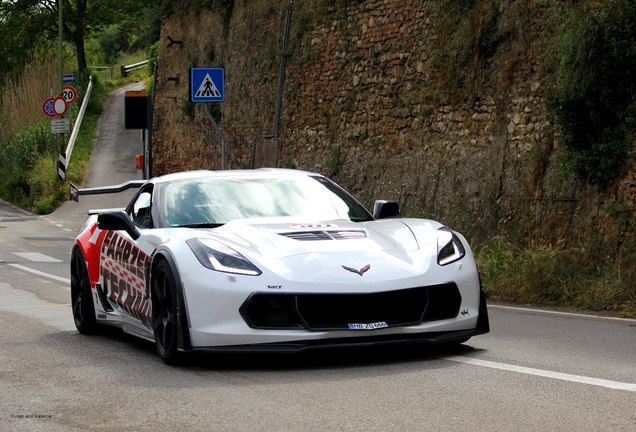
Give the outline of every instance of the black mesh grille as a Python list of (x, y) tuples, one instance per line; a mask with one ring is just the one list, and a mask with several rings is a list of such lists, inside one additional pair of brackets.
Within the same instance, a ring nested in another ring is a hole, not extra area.
[(252, 295), (241, 308), (241, 313), (247, 323), (253, 328), (327, 330), (348, 329), (350, 324), (363, 324), (386, 323), (388, 327), (411, 325), (426, 321), (432, 321), (457, 317), (461, 303), (461, 296), (455, 283), (446, 284), (376, 293), (358, 294), (280, 294), (258, 293)]

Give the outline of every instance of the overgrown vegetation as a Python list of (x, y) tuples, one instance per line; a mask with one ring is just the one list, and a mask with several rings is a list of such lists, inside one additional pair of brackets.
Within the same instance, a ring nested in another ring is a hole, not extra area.
[(339, 173), (345, 162), (344, 156), (342, 153), (342, 149), (340, 145), (333, 145), (330, 149), (328, 159), (327, 158), (325, 169), (327, 170), (330, 177), (336, 177)]
[(484, 288), (490, 299), (523, 304), (564, 307), (596, 311), (611, 311), (627, 316), (636, 317), (636, 239), (632, 236), (624, 242), (618, 252), (590, 241), (587, 248), (561, 247), (538, 247), (514, 245), (500, 238), (495, 239), (489, 244), (477, 248), (476, 255)]
[[(581, 1), (567, 5), (561, 2), (513, 2), (503, 5), (500, 1), (447, 0), (436, 4), (439, 39), (433, 50), (432, 65), (436, 75), (433, 92), (437, 103), (446, 103), (459, 100), (473, 101), (480, 98), (484, 84), (496, 82), (498, 86), (505, 86), (515, 68), (523, 70), (524, 50), (528, 47), (531, 17), (541, 17), (540, 23), (553, 31), (552, 43), (548, 43), (549, 33), (536, 35), (545, 39), (546, 55), (544, 66), (548, 79), (547, 106), (552, 122), (560, 132), (560, 140), (567, 151), (563, 160), (564, 166), (568, 171), (577, 173), (589, 182), (604, 187), (624, 172), (624, 163), (633, 147), (636, 122), (636, 28), (636, 3), (632, 0), (614, 0), (606, 2)], [(493, 63), (494, 55), (501, 49), (507, 50), (508, 63)]]
[(28, 0), (18, 0), (10, 2), (0, 2), (0, 34), (4, 40), (0, 52), (0, 197), (37, 213), (49, 213), (68, 197), (68, 182), (82, 184), (84, 177), (100, 113), (107, 93), (113, 88), (135, 80), (148, 79), (146, 70), (134, 72), (131, 77), (119, 78), (120, 66), (137, 62), (146, 58), (146, 49), (159, 38), (161, 11), (150, 1), (136, 2), (126, 1), (104, 4), (92, 2), (88, 8), (86, 0), (69, 0), (65, 5), (63, 57), (65, 72), (76, 72), (77, 80), (74, 84), (79, 98), (67, 111), (66, 118), (74, 123), (88, 84), (90, 65), (102, 65), (104, 70), (95, 68), (101, 77), (93, 76), (93, 89), (66, 174), (66, 183), (57, 179), (57, 156), (66, 149), (69, 136), (52, 135), (48, 119), (41, 110), (45, 98), (60, 94), (57, 56), (56, 1), (33, 2)]
[[(19, 206), (39, 214), (45, 214), (54, 210), (60, 203), (68, 198), (68, 182), (79, 184), (83, 183), (99, 116), (107, 89), (98, 80), (94, 80), (94, 86), (91, 97), (72, 155), (72, 161), (69, 165), (66, 175), (67, 182), (60, 181), (57, 176), (57, 164), (59, 151), (66, 146), (66, 141), (61, 141), (58, 136), (52, 134), (49, 122), (41, 112), (41, 100), (35, 100), (12, 107), (14, 111), (11, 117), (3, 115), (3, 127), (10, 131), (0, 138), (0, 196), (4, 199), (10, 201)], [(11, 84), (10, 88), (27, 93), (27, 87), (35, 82), (23, 79)], [(24, 126), (11, 120), (34, 116), (33, 110), (38, 115), (30, 125)], [(85, 91), (87, 82), (76, 87)], [(6, 114), (9, 107), (2, 105), (2, 113)], [(77, 115), (78, 107), (74, 104), (72, 111)]]
[(446, 0), (435, 5), (440, 35), (439, 44), (433, 52), (433, 69), (436, 75), (435, 97), (443, 104), (453, 100), (466, 98), (473, 100), (478, 98), (488, 72), (489, 61), (503, 42), (510, 39), (513, 25), (502, 22), (499, 2), (492, 1), (456, 0)]
[(179, 10), (187, 10), (195, 14), (197, 14), (205, 10), (215, 13), (224, 13), (224, 24), (228, 24), (231, 17), (234, 6), (234, 0), (162, 0), (162, 9), (164, 16), (170, 15)]
[[(294, 3), (294, 8), (293, 19), (291, 20), (289, 53), (284, 53), (289, 56), (294, 49), (299, 45), (304, 35), (311, 32), (318, 25), (329, 20), (346, 20), (346, 11), (348, 6), (361, 3), (361, 0), (301, 0)], [(310, 58), (308, 62), (312, 62), (311, 54), (309, 54)]]
[[(59, 181), (57, 174), (57, 164), (59, 152), (66, 148), (68, 136), (62, 141), (51, 133), (49, 122), (40, 111), (42, 103), (39, 99), (31, 104), (23, 103), (14, 108), (19, 112), (13, 117), (18, 118), (31, 115), (32, 105), (37, 106), (37, 118), (29, 127), (18, 128), (4, 117), (4, 126), (10, 130), (18, 130), (18, 132), (3, 135), (0, 139), (0, 197), (17, 205), (38, 214), (47, 214), (54, 210), (64, 201), (68, 199), (69, 183), (81, 185), (84, 181), (98, 122), (108, 93), (114, 88), (133, 81), (147, 79), (147, 71), (139, 71), (124, 79), (120, 78), (113, 81), (103, 81), (93, 75), (93, 89), (73, 151), (71, 161), (67, 166), (66, 181)], [(31, 81), (19, 81), (14, 88), (25, 91)], [(72, 106), (72, 121), (74, 121), (81, 99)], [(84, 82), (77, 85), (83, 95), (88, 83)]]
[(115, 2), (96, 2), (85, 0), (67, 0), (63, 2), (54, 0), (15, 0), (0, 2), (0, 36), (4, 43), (0, 45), (0, 74), (19, 73), (21, 68), (33, 59), (46, 53), (56, 44), (59, 28), (58, 6), (63, 3), (63, 38), (65, 43), (73, 48), (73, 55), (79, 74), (85, 73), (96, 51), (90, 52), (90, 44), (97, 41), (102, 49), (98, 52), (103, 56), (102, 61), (113, 60), (120, 51), (135, 51), (147, 46), (158, 38), (161, 15), (161, 11), (153, 0), (122, 0)]
[(432, 66), (435, 80), (431, 85), (435, 103), (478, 100), (482, 95), (482, 89), (496, 85), (503, 90), (515, 75), (532, 69), (527, 52), (540, 47), (546, 54), (545, 69), (551, 85), (547, 102), (553, 124), (559, 127), (562, 141), (568, 151), (564, 164), (591, 182), (605, 186), (621, 172), (621, 163), (626, 157), (632, 143), (636, 120), (636, 80), (636, 29), (633, 24), (636, 17), (636, 3), (632, 0), (561, 2), (503, 2), (496, 0), (447, 0), (433, 3), (438, 40), (432, 42)]
[(562, 135), (561, 139), (568, 152), (565, 162), (568, 168), (579, 173), (589, 182), (607, 187), (612, 179), (623, 173), (624, 163), (633, 145), (636, 128), (636, 49), (636, 3), (632, 0), (613, 0), (594, 7), (574, 7), (564, 32), (553, 46), (546, 64), (551, 83), (547, 102), (549, 111)]
[[(527, 52), (538, 45), (544, 51), (543, 70), (547, 76), (547, 106), (551, 122), (556, 131), (532, 150), (531, 180), (537, 189), (549, 165), (554, 162), (555, 142), (563, 145), (559, 161), (568, 173), (575, 172), (588, 182), (600, 186), (599, 193), (608, 193), (611, 181), (624, 173), (627, 161), (633, 160), (636, 126), (636, 3), (632, 0), (557, 2), (503, 2), (492, 0), (447, 0), (433, 4), (438, 38), (433, 44), (431, 63), (434, 74), (430, 87), (433, 104), (472, 102), (483, 96), (483, 89), (504, 89), (532, 69)], [(633, 203), (625, 203), (617, 196), (604, 219), (589, 221), (589, 227), (576, 234), (576, 238), (560, 239), (559, 243), (538, 245), (531, 240), (517, 244), (501, 239), (477, 247), (476, 251), (486, 290), (491, 297), (509, 302), (566, 306), (583, 309), (619, 311), (627, 315), (636, 315), (636, 232)]]

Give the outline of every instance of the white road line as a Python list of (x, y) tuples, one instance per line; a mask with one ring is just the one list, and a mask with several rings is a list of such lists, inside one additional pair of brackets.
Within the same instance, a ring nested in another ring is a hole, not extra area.
[(523, 312), (542, 314), (573, 317), (584, 318), (607, 320), (630, 322), (636, 322), (636, 319), (616, 317), (595, 315), (590, 314), (578, 313), (565, 312), (540, 309), (517, 307), (492, 304), (488, 304), (488, 309), (494, 309), (509, 310)]
[(12, 252), (13, 254), (18, 256), (24, 259), (34, 262), (39, 262), (60, 263), (64, 261), (42, 254), (35, 252)]
[(611, 389), (622, 390), (636, 392), (636, 384), (601, 379), (583, 376), (550, 371), (490, 361), (482, 360), (461, 356), (443, 356), (442, 359), (450, 361), (502, 370), (555, 379), (603, 387)]
[(8, 264), (9, 266), (34, 274), (61, 282), (65, 283), (70, 284), (70, 280), (66, 278), (61, 277), (47, 273), (18, 264)]

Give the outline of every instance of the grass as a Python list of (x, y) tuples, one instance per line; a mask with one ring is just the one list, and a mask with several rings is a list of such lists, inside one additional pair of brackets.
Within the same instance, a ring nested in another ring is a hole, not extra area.
[[(72, 158), (67, 167), (66, 182), (60, 181), (57, 176), (57, 168), (59, 141), (53, 137), (46, 121), (37, 124), (6, 139), (2, 148), (0, 158), (0, 166), (2, 170), (2, 178), (0, 178), (0, 194), (2, 198), (37, 214), (46, 214), (51, 212), (68, 197), (68, 183), (82, 184), (84, 180), (101, 109), (101, 103), (95, 102), (93, 110), (87, 110), (74, 147)], [(63, 147), (67, 146), (64, 140)]]
[(34, 124), (42, 124), (46, 119), (42, 111), (42, 105), (45, 99), (51, 95), (51, 83), (56, 83), (57, 63), (48, 59), (44, 59), (27, 65), (20, 77), (11, 77), (7, 79), (0, 95), (0, 143), (20, 131), (24, 131)]
[[(40, 83), (55, 82), (55, 70), (51, 71), (50, 62), (37, 62), (27, 67), (21, 77), (16, 80), (8, 80), (0, 100), (0, 197), (5, 200), (37, 214), (46, 214), (51, 212), (68, 198), (69, 183), (80, 185), (84, 182), (99, 118), (101, 114), (106, 96), (113, 88), (132, 82), (149, 78), (147, 69), (141, 69), (124, 78), (109, 79), (103, 80), (94, 75), (93, 82), (94, 88), (74, 147), (72, 158), (67, 166), (66, 181), (60, 181), (57, 176), (57, 161), (60, 150), (66, 147), (70, 135), (66, 135), (64, 140), (55, 137), (51, 134), (48, 120), (42, 112), (42, 102), (50, 94), (47, 86)], [(79, 98), (70, 111), (69, 117), (74, 120), (81, 103)], [(134, 63), (141, 55), (123, 59), (122, 64)], [(24, 95), (20, 98), (14, 98), (15, 94)]]
[(554, 306), (593, 311), (610, 311), (626, 317), (636, 317), (636, 239), (627, 237), (618, 254), (607, 249), (603, 254), (598, 247), (543, 247), (545, 248), (515, 246), (500, 238), (494, 239), (491, 243), (476, 247), (475, 255), (487, 296), (496, 301), (543, 306)]

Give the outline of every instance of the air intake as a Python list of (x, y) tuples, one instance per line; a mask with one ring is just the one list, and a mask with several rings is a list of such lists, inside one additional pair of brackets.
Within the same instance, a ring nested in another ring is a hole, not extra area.
[(349, 240), (366, 238), (367, 236), (365, 231), (361, 230), (339, 230), (327, 231), (322, 230), (318, 231), (311, 231), (293, 232), (281, 233), (281, 235), (291, 239), (302, 241), (313, 241), (336, 240)]

